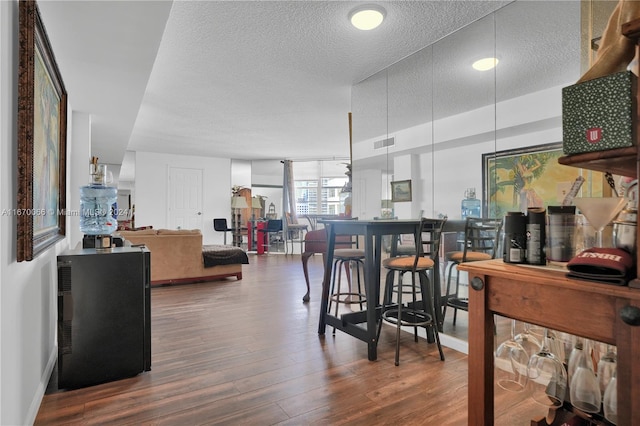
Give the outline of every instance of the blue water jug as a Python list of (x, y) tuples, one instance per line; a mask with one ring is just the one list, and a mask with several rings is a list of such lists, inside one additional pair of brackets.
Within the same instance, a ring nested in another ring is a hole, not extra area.
[(90, 185), (80, 187), (80, 229), (84, 234), (91, 235), (108, 235), (114, 232), (117, 228), (117, 221), (114, 217), (113, 207), (117, 200), (117, 189), (114, 187), (106, 186), (107, 174), (106, 165), (98, 165), (92, 164), (91, 171), (92, 180)]
[(463, 221), (468, 217), (481, 217), (481, 201), (475, 198), (475, 188), (469, 188), (465, 193), (465, 197), (461, 204), (461, 214)]

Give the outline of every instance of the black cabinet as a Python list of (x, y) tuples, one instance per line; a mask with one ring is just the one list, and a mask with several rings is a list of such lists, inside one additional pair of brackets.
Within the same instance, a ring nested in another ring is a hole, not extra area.
[(83, 387), (133, 376), (151, 369), (150, 282), (150, 252), (145, 247), (121, 247), (108, 250), (84, 249), (66, 251), (58, 257), (58, 389), (68, 389)]

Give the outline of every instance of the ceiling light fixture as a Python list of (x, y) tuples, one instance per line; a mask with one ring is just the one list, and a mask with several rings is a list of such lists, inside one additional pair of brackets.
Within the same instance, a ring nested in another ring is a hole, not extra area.
[(354, 8), (349, 14), (349, 19), (353, 26), (361, 30), (371, 30), (379, 26), (384, 20), (386, 13), (385, 9), (377, 5), (364, 5)]
[(487, 58), (483, 58), (476, 61), (472, 64), (473, 68), (479, 71), (487, 71), (492, 69), (496, 67), (499, 62), (498, 58), (493, 57), (489, 57)]

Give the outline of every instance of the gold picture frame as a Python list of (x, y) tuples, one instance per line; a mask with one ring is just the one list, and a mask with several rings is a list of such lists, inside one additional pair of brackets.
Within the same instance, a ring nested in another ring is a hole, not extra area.
[(546, 208), (550, 205), (561, 205), (576, 179), (581, 175), (585, 180), (581, 188), (581, 196), (602, 196), (606, 190), (603, 173), (559, 164), (557, 159), (563, 155), (562, 142), (557, 142), (523, 148), (486, 153), (482, 155), (483, 191), (483, 217), (502, 218), (510, 211), (526, 211), (527, 207), (537, 206)]
[(403, 180), (401, 181), (397, 181), (391, 182), (391, 186), (392, 202), (408, 202), (412, 201), (412, 193), (411, 180)]
[(17, 158), (18, 176), (17, 207), (15, 213), (17, 220), (17, 261), (29, 261), (65, 236), (66, 178), (67, 94), (35, 0), (21, 0), (19, 6), (19, 41)]

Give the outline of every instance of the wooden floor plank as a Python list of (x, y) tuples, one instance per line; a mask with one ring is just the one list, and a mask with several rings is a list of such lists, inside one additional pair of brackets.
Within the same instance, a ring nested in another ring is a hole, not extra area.
[[(367, 344), (340, 332), (317, 336), (320, 303), (321, 259), (318, 255), (309, 260), (309, 269), (312, 285), (311, 302), (301, 303), (306, 290), (299, 256), (250, 256), (250, 264), (244, 266), (243, 279), (194, 284), (157, 287), (152, 289), (152, 370), (131, 378), (71, 391), (48, 393), (43, 399), (35, 425), (144, 424), (192, 425), (203, 424), (300, 425), (306, 424), (357, 425), (413, 424), (454, 425), (466, 424), (467, 402), (467, 356), (445, 347), (446, 361), (441, 362), (435, 344), (427, 344), (423, 334), (417, 344), (410, 333), (402, 333), (400, 366), (394, 366), (395, 328), (383, 326), (376, 362), (367, 361)], [(496, 418), (504, 424), (529, 424), (529, 411), (522, 415), (498, 411)], [(520, 399), (496, 393), (505, 408), (518, 404)]]

